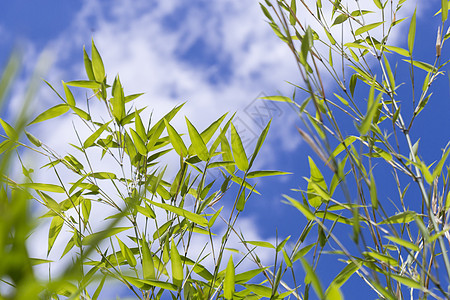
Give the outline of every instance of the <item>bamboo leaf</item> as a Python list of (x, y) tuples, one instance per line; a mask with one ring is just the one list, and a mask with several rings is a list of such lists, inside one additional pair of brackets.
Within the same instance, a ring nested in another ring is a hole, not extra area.
[(408, 34), (408, 43), (409, 55), (412, 56), (415, 39), (416, 25), (416, 10), (415, 8), (411, 21)]
[(75, 106), (76, 104), (75, 99), (72, 93), (63, 80), (62, 82), (64, 89), (66, 97), (67, 104), (69, 104), (71, 106)]
[(66, 104), (59, 104), (45, 111), (39, 115), (31, 122), (28, 125), (36, 124), (37, 123), (51, 119), (59, 116), (69, 111), (69, 106)]
[(374, 252), (363, 252), (364, 255), (368, 256), (383, 262), (391, 266), (398, 266), (398, 261), (392, 257), (388, 255), (383, 254)]
[(173, 284), (179, 288), (182, 286), (183, 279), (184, 279), (182, 262), (176, 246), (172, 238), (171, 244), (171, 248), (170, 252), (171, 258), (172, 272)]
[(136, 148), (138, 152), (142, 155), (146, 156), (148, 152), (147, 148), (144, 142), (136, 131), (131, 128), (130, 127), (130, 132)]
[(115, 118), (119, 123), (125, 116), (125, 101), (123, 88), (118, 75), (117, 75), (114, 81), (112, 89), (113, 91), (113, 98), (110, 100), (112, 105), (112, 113)]
[(17, 140), (19, 136), (15, 129), (5, 121), (1, 118), (0, 119), (0, 123), (4, 130), (7, 136), (12, 140)]
[(82, 241), (82, 245), (91, 245), (96, 242), (100, 242), (100, 239), (104, 239), (115, 235), (119, 233), (129, 229), (133, 227), (114, 227), (116, 228), (111, 228), (106, 230), (100, 231), (84, 237)]
[(294, 262), (303, 257), (317, 244), (315, 243), (308, 245), (302, 248), (296, 252), (292, 258), (292, 262)]
[(285, 102), (290, 103), (294, 103), (294, 101), (290, 98), (285, 96), (281, 96), (277, 95), (278, 96), (268, 96), (260, 97), (259, 99), (269, 100), (272, 101)]
[(269, 248), (275, 249), (275, 245), (274, 247), (271, 243), (263, 241), (246, 241), (246, 243), (256, 246), (260, 247)]
[(78, 81), (74, 81), (66, 82), (66, 85), (83, 88), (95, 89), (99, 89), (101, 86), (101, 84), (95, 81), (89, 80), (76, 80)]
[(133, 253), (128, 246), (123, 243), (118, 237), (116, 237), (119, 243), (119, 244), (121, 251), (122, 254), (128, 263), (131, 267), (135, 267), (137, 263)]
[(236, 163), (236, 165), (239, 169), (243, 171), (247, 171), (249, 164), (241, 139), (236, 129), (232, 123), (231, 126), (231, 144), (233, 152), (233, 156)]
[(399, 245), (417, 252), (420, 251), (420, 247), (415, 244), (397, 237), (389, 236), (383, 236), (387, 239)]
[(83, 57), (85, 69), (87, 75), (90, 81), (95, 81), (94, 73), (93, 72), (92, 63), (86, 51), (85, 46), (83, 46)]
[(388, 224), (409, 223), (415, 219), (416, 213), (413, 211), (405, 211), (392, 216), (387, 218), (382, 221), (378, 223), (378, 225), (387, 224)]
[(150, 203), (158, 207), (162, 208), (166, 210), (174, 213), (191, 221), (201, 226), (207, 227), (208, 225), (208, 221), (203, 217), (199, 215), (181, 208), (173, 206), (168, 204), (155, 202), (148, 199), (149, 203)]
[(88, 148), (92, 146), (100, 135), (101, 135), (106, 128), (108, 128), (108, 126), (110, 122), (107, 122), (101, 126), (92, 134), (87, 138), (83, 144), (84, 149), (85, 148)]
[(305, 284), (311, 284), (319, 299), (323, 299), (324, 295), (322, 287), (320, 281), (311, 265), (302, 257), (301, 259), (300, 257), (301, 263), (306, 274), (305, 279)]
[(92, 65), (93, 73), (96, 81), (99, 82), (103, 82), (103, 81), (105, 77), (105, 71), (102, 59), (95, 45), (94, 40), (92, 40), (92, 50), (91, 48)]
[(359, 35), (371, 30), (383, 24), (385, 22), (378, 22), (370, 24), (361, 27), (359, 28), (355, 31), (355, 35)]
[(308, 207), (292, 198), (286, 195), (282, 195), (289, 201), (290, 204), (296, 208), (309, 220), (314, 220), (315, 218), (314, 214), (310, 211)]
[(164, 123), (167, 129), (171, 143), (177, 153), (182, 157), (186, 157), (187, 155), (187, 149), (183, 141), (178, 133), (169, 123), (166, 119), (164, 119)]
[(233, 262), (232, 256), (230, 255), (225, 274), (225, 279), (223, 284), (224, 288), (224, 295), (225, 299), (233, 299), (233, 297), (235, 289), (235, 270)]
[(62, 186), (52, 184), (38, 183), (25, 183), (20, 185), (22, 186), (22, 187), (30, 189), (35, 189), (35, 190), (51, 192), (60, 193), (64, 193), (65, 191)]
[(186, 122), (193, 149), (194, 149), (196, 155), (203, 161), (208, 161), (209, 159), (209, 153), (205, 143), (195, 127), (192, 124), (186, 117)]
[(65, 220), (58, 215), (54, 217), (53, 218), (50, 225), (48, 237), (48, 247), (47, 256), (48, 256), (54, 244), (57, 237), (61, 231), (62, 228)]
[[(414, 289), (417, 289), (422, 290), (423, 288), (421, 284), (413, 279), (410, 278), (405, 276), (402, 276), (394, 274), (390, 274), (390, 276), (400, 283)], [(446, 2), (447, 2), (447, 0), (443, 0)]]
[(260, 177), (270, 176), (283, 175), (292, 174), (291, 172), (287, 172), (272, 170), (263, 170), (259, 171), (253, 171), (248, 173), (247, 176), (248, 179)]
[(146, 280), (154, 280), (156, 277), (155, 272), (154, 263), (151, 252), (150, 251), (149, 246), (144, 236), (140, 241), (141, 241), (142, 261), (143, 274), (143, 278)]
[(272, 120), (270, 120), (258, 138), (254, 151), (250, 160), (249, 167), (250, 169), (252, 166), (254, 161), (262, 146), (262, 145), (264, 142), (270, 127), (271, 121)]

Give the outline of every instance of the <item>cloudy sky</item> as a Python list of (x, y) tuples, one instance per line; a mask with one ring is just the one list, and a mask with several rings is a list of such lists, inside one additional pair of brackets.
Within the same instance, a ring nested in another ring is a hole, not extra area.
[[(62, 1), (50, 0), (32, 1), (3, 1), (0, 5), (0, 66), (3, 66), (14, 45), (24, 53), (24, 71), (9, 104), (12, 112), (20, 103), (20, 92), (40, 55), (44, 52), (51, 66), (43, 77), (61, 91), (60, 82), (85, 78), (82, 56), (83, 44), (89, 50), (92, 37), (102, 56), (109, 79), (119, 74), (127, 94), (144, 92), (138, 103), (159, 118), (176, 105), (187, 101), (181, 115), (186, 115), (198, 128), (203, 129), (224, 112), (237, 112), (237, 122), (246, 144), (251, 150), (257, 137), (269, 119), (273, 119), (270, 133), (257, 164), (258, 168), (275, 169), (293, 172), (295, 175), (263, 180), (259, 184), (263, 196), (252, 199), (242, 221), (254, 239), (274, 240), (277, 227), (279, 236), (296, 235), (302, 216), (281, 202), (281, 194), (306, 183), (300, 178), (308, 174), (307, 157), (311, 152), (296, 133), (295, 126), (300, 124), (294, 112), (286, 105), (255, 100), (261, 95), (292, 94), (294, 88), (286, 82), (301, 83), (292, 55), (287, 47), (279, 41), (267, 23), (256, 1), (209, 1), (205, 0), (185, 1), (178, 0), (162, 1), (127, 0), (119, 1)], [(67, 143), (76, 140), (71, 119), (64, 116), (51, 121), (52, 130), (36, 127), (33, 132), (63, 155), (68, 150)], [(427, 24), (441, 2), (437, 0), (419, 4), (410, 0), (402, 13), (408, 16), (418, 4), (418, 24)], [(35, 105), (36, 113), (59, 103), (57, 96), (43, 85)], [(406, 45), (405, 29), (409, 20), (391, 36), (390, 44)], [(422, 30), (418, 25), (418, 33), (425, 38), (435, 39), (436, 26)], [(175, 126), (184, 130), (184, 118), (174, 119)], [(331, 81), (325, 77), (326, 89), (334, 90)], [(307, 18), (305, 14), (299, 14), (300, 18)], [(349, 1), (349, 5), (355, 5), (354, 1)], [(366, 5), (373, 7), (372, 1)]]

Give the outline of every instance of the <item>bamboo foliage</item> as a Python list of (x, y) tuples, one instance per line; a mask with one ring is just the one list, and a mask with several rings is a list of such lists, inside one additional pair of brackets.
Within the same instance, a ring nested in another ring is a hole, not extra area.
[[(260, 5), (273, 31), (290, 49), (298, 66), (301, 80), (297, 86), (306, 100), (294, 99), (280, 95), (268, 96), (267, 100), (285, 99), (298, 113), (306, 129), (299, 129), (300, 134), (324, 163), (320, 164), (310, 157), (310, 177), (306, 178), (308, 188), (299, 190), (299, 196), (285, 196), (288, 204), (299, 210), (308, 222), (298, 240), (285, 255), (285, 270), (292, 269), (294, 275), (297, 268), (291, 265), (305, 244), (308, 237), (315, 240), (312, 261), (301, 259), (306, 278), (301, 293), (307, 300), (311, 286), (320, 299), (342, 299), (340, 288), (350, 277), (358, 275), (377, 296), (384, 299), (427, 298), (447, 299), (450, 280), (450, 266), (448, 256), (449, 243), (447, 210), (448, 188), (447, 145), (432, 168), (423, 161), (418, 141), (413, 140), (414, 124), (419, 114), (429, 103), (435, 83), (444, 73), (443, 67), (449, 62), (441, 57), (442, 47), (449, 34), (443, 36), (442, 29), (446, 26), (448, 2), (442, 0), (442, 25), (437, 29), (436, 56), (426, 61), (416, 60), (415, 53), (418, 43), (416, 33), (417, 26), (416, 11), (408, 18), (397, 19), (406, 1), (374, 1), (375, 9), (367, 10), (372, 4), (355, 1), (354, 10), (349, 9), (352, 4), (336, 1), (308, 3), (302, 0), (283, 1), (266, 1)], [(344, 262), (342, 270), (329, 285), (326, 293), (320, 285), (321, 256), (331, 251), (337, 260)], [(398, 196), (388, 199), (379, 196), (383, 188), (376, 185), (385, 180), (388, 173), (392, 176), (391, 181), (397, 184)], [(390, 35), (403, 23), (408, 22), (405, 48), (390, 44)], [(408, 96), (398, 80), (397, 67), (401, 64), (410, 71), (412, 96)], [(324, 83), (325, 77), (334, 79), (333, 92), (329, 92)], [(312, 27), (303, 22), (307, 13), (317, 26)], [(367, 14), (380, 16), (378, 22), (368, 22)], [(344, 37), (332, 28), (339, 27), (349, 35)], [(423, 201), (418, 204), (406, 203), (410, 197)], [(328, 167), (327, 176), (323, 175), (320, 170)], [(350, 241), (341, 232), (345, 232), (352, 237)], [(354, 123), (353, 131), (347, 124)], [(341, 66), (335, 64), (338, 56)], [(299, 7), (303, 15), (300, 19)]]

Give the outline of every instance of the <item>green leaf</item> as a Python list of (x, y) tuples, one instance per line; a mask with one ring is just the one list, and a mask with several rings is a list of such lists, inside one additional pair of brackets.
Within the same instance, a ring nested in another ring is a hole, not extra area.
[(178, 133), (169, 123), (166, 119), (164, 119), (164, 123), (167, 129), (170, 140), (172, 145), (177, 153), (182, 157), (186, 157), (187, 155), (187, 149), (183, 141)]
[(78, 80), (76, 81), (71, 81), (66, 83), (66, 85), (77, 87), (93, 89), (99, 89), (101, 86), (101, 84), (95, 81), (89, 80)]
[(373, 119), (378, 109), (378, 104), (380, 100), (380, 97), (377, 97), (374, 102), (375, 80), (371, 85), (371, 87), (367, 104), (367, 112), (358, 129), (361, 135), (366, 135), (370, 128), (373, 122)]
[(110, 122), (108, 122), (104, 124), (99, 128), (92, 134), (87, 138), (83, 144), (84, 149), (85, 148), (88, 148), (92, 146), (100, 135), (101, 135), (106, 128), (108, 128), (108, 126)]
[(144, 236), (141, 240), (142, 261), (143, 274), (143, 278), (146, 280), (154, 280), (156, 277), (155, 272), (154, 263), (151, 252), (150, 251), (149, 246)]
[(35, 190), (51, 192), (60, 193), (64, 193), (65, 191), (62, 186), (52, 184), (38, 183), (25, 183), (20, 185), (22, 186), (22, 187), (30, 189), (35, 189)]
[(439, 162), (436, 167), (433, 171), (432, 176), (433, 180), (440, 176), (442, 171), (443, 166), (450, 152), (450, 148), (449, 150), (448, 148), (442, 156)]
[(302, 64), (307, 65), (306, 61), (307, 55), (310, 50), (313, 46), (313, 42), (314, 40), (313, 36), (312, 29), (308, 26), (304, 35), (303, 38), (301, 45), (301, 57), (305, 60)]
[(64, 89), (66, 97), (67, 104), (69, 104), (71, 106), (75, 106), (76, 104), (75, 99), (72, 93), (63, 80), (62, 82)]
[(87, 76), (88, 76), (89, 80), (94, 81), (95, 81), (94, 73), (93, 72), (92, 63), (85, 49), (85, 46), (83, 46), (83, 56), (84, 64)]
[(270, 176), (283, 175), (292, 174), (291, 172), (287, 172), (272, 170), (262, 170), (260, 171), (253, 171), (248, 173), (247, 175), (247, 179), (255, 178), (260, 177)]
[(132, 277), (127, 276), (123, 276), (126, 280), (140, 289), (145, 290), (149, 290), (153, 287), (155, 287), (160, 288), (164, 290), (177, 291), (178, 287), (170, 283), (156, 280), (144, 280)]
[(170, 251), (171, 259), (172, 270), (173, 284), (176, 285), (179, 289), (182, 285), (183, 279), (184, 279), (182, 262), (178, 251), (173, 239), (172, 238)]
[(92, 177), (98, 179), (115, 179), (117, 178), (116, 174), (109, 172), (95, 172), (90, 174), (87, 176)]
[(278, 96), (266, 96), (258, 98), (261, 99), (273, 101), (283, 102), (294, 103), (294, 101), (290, 98), (285, 96), (281, 96), (277, 95)]
[(233, 262), (232, 256), (230, 255), (225, 274), (225, 279), (223, 284), (224, 294), (225, 299), (233, 299), (233, 297), (235, 289), (235, 268)]
[(92, 50), (91, 48), (92, 65), (93, 73), (96, 81), (99, 82), (103, 82), (103, 81), (105, 77), (105, 71), (102, 59), (97, 49), (93, 40), (92, 41)]
[(317, 244), (315, 243), (308, 245), (302, 248), (296, 252), (292, 258), (292, 262), (294, 262), (303, 257)]
[[(427, 63), (419, 61), (414, 61), (416, 60), (412, 61), (413, 66), (417, 67), (426, 71), (427, 72), (435, 72), (436, 70), (433, 66)], [(409, 63), (411, 63), (411, 60), (406, 59), (402, 60)]]
[(76, 114), (83, 119), (87, 121), (89, 121), (91, 120), (91, 116), (86, 112), (83, 110), (74, 106), (69, 107), (76, 113), (74, 114)]
[(378, 223), (378, 225), (387, 224), (388, 224), (409, 223), (415, 219), (416, 213), (413, 211), (405, 211), (392, 216), (387, 218), (382, 221)]
[(372, 205), (373, 208), (376, 209), (378, 208), (378, 203), (377, 190), (375, 182), (373, 175), (371, 175), (370, 178), (370, 193)]
[(397, 237), (389, 236), (383, 236), (387, 239), (395, 243), (404, 247), (412, 250), (417, 252), (420, 251), (420, 247), (415, 244)]
[(50, 225), (48, 237), (48, 247), (47, 256), (48, 256), (54, 244), (56, 239), (60, 232), (62, 228), (64, 223), (64, 219), (57, 215), (58, 216), (53, 217), (53, 218)]
[(319, 299), (323, 299), (324, 295), (322, 287), (320, 281), (311, 265), (302, 257), (301, 259), (300, 257), (301, 263), (306, 274), (305, 279), (305, 284), (311, 284)]
[(309, 161), (310, 171), (310, 177), (307, 188), (308, 198), (309, 204), (314, 207), (319, 207), (323, 200), (329, 200), (330, 196), (328, 193), (328, 189), (326, 183), (322, 174), (315, 164), (311, 157), (308, 157)]
[(373, 1), (375, 4), (379, 9), (383, 9), (383, 6), (380, 0), (373, 0)]
[(411, 21), (408, 34), (408, 47), (410, 56), (412, 55), (413, 51), (414, 44), (415, 40), (416, 24), (416, 10), (415, 8)]
[(391, 266), (398, 266), (398, 261), (392, 257), (391, 256), (375, 252), (363, 252), (363, 254), (378, 260), (383, 262)]
[(441, 0), (441, 2), (442, 22), (443, 23), (447, 20), (449, 7), (448, 2), (447, 0)]
[(269, 248), (275, 249), (275, 245), (274, 247), (271, 243), (263, 241), (246, 241), (246, 243), (256, 246), (260, 247)]
[(36, 147), (40, 147), (42, 146), (42, 142), (40, 140), (30, 133), (26, 131), (25, 132), (25, 133), (30, 142), (36, 146)]
[(241, 283), (245, 283), (247, 282), (259, 274), (266, 269), (267, 269), (267, 267), (265, 268), (260, 268), (243, 272), (244, 273), (236, 274), (235, 277), (235, 283), (237, 284)]
[(115, 118), (119, 123), (125, 116), (125, 102), (124, 93), (122, 85), (120, 81), (119, 75), (117, 75), (114, 81), (112, 89), (113, 91), (113, 98), (110, 100), (112, 105), (112, 113)]
[(361, 267), (362, 263), (357, 263), (353, 261), (350, 261), (346, 267), (340, 271), (338, 275), (336, 276), (332, 282), (332, 284), (333, 284), (339, 287), (341, 286)]
[(359, 28), (355, 31), (355, 35), (359, 35), (371, 30), (383, 24), (385, 22), (378, 22), (370, 24), (361, 27)]
[(208, 221), (203, 217), (199, 215), (181, 208), (173, 206), (168, 204), (155, 202), (150, 200), (148, 202), (158, 207), (162, 208), (166, 210), (174, 213), (191, 221), (201, 226), (207, 227), (208, 225)]
[(308, 207), (294, 199), (286, 195), (283, 195), (283, 197), (287, 199), (291, 205), (298, 209), (308, 220), (314, 220), (315, 218), (314, 214), (310, 211)]
[(0, 123), (4, 130), (7, 136), (12, 140), (17, 140), (19, 136), (15, 129), (5, 121), (4, 120), (0, 118)]
[(130, 132), (136, 148), (140, 154), (146, 156), (148, 152), (147, 148), (144, 142), (141, 138), (138, 133), (131, 128), (130, 127)]
[(233, 152), (233, 156), (236, 163), (236, 166), (242, 171), (247, 171), (249, 164), (241, 139), (236, 129), (232, 123), (231, 125), (231, 144)]
[(121, 251), (122, 254), (128, 263), (131, 267), (135, 267), (137, 263), (133, 253), (128, 246), (123, 243), (118, 237), (116, 237), (119, 243), (119, 244)]
[[(423, 290), (423, 288), (421, 284), (415, 280), (411, 278), (394, 274), (390, 274), (391, 277), (400, 283), (407, 286), (411, 288), (422, 290)], [(447, 0), (443, 0), (446, 2), (447, 2)]]
[(331, 28), (332, 26), (340, 24), (344, 22), (348, 19), (348, 15), (344, 14), (340, 14), (340, 15), (336, 17), (332, 25), (331, 24)]
[(196, 155), (203, 161), (208, 161), (209, 159), (209, 153), (205, 143), (195, 127), (192, 124), (186, 117), (186, 122), (193, 149), (194, 149)]
[(114, 227), (116, 228), (112, 228), (97, 232), (84, 237), (82, 241), (82, 245), (92, 245), (92, 243), (96, 242), (100, 242), (100, 239), (105, 239), (112, 236), (129, 229), (133, 227)]
[(272, 120), (270, 120), (258, 138), (254, 151), (250, 160), (249, 167), (250, 169), (252, 166), (254, 161), (262, 146), (262, 145), (264, 142), (270, 127), (271, 121)]
[(244, 287), (255, 294), (260, 297), (271, 298), (272, 294), (272, 289), (266, 286), (254, 284), (243, 284)]
[(59, 104), (45, 111), (39, 115), (31, 122), (28, 125), (36, 124), (37, 123), (51, 119), (59, 116), (69, 111), (69, 106), (66, 104)]

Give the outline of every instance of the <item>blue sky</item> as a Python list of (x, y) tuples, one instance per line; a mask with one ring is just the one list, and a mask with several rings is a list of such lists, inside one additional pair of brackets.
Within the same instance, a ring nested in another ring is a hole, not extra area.
[[(273, 125), (256, 167), (289, 171), (295, 175), (280, 178), (263, 179), (259, 184), (263, 196), (255, 198), (249, 202), (242, 222), (253, 238), (274, 241), (276, 227), (280, 237), (297, 236), (304, 219), (300, 214), (281, 202), (281, 195), (293, 188), (306, 187), (305, 181), (300, 178), (309, 174), (307, 156), (313, 154), (296, 133), (295, 126), (300, 124), (295, 114), (288, 105), (261, 102), (254, 99), (264, 94), (271, 95), (279, 93), (292, 94), (293, 88), (286, 81), (300, 83), (293, 59), (286, 46), (276, 38), (259, 9), (258, 1), (130, 1), (58, 1), (54, 0), (36, 1), (7, 1), (0, 5), (0, 64), (4, 63), (14, 44), (20, 46), (24, 54), (24, 82), (41, 52), (48, 52), (53, 63), (44, 78), (60, 89), (60, 79), (67, 81), (84, 78), (82, 59), (82, 46), (89, 45), (92, 36), (100, 51), (110, 78), (119, 73), (127, 93), (146, 92), (139, 105), (148, 105), (157, 118), (176, 105), (188, 101), (183, 111), (198, 128), (204, 128), (222, 113), (237, 111), (238, 121), (251, 150), (264, 122), (273, 117)], [(421, 137), (426, 162), (430, 163), (437, 158), (449, 139), (443, 128), (449, 128), (449, 97), (448, 79), (443, 78), (436, 92), (435, 101), (422, 114), (416, 125), (413, 138)], [(439, 18), (430, 19), (441, 2), (436, 0), (418, 4), (418, 19), (416, 53), (418, 60), (434, 57), (434, 44)], [(75, 140), (70, 119), (63, 117), (52, 121), (54, 132), (36, 130), (33, 132), (62, 154), (68, 150), (65, 145)], [(49, 89), (43, 86), (36, 105), (36, 112), (57, 104), (58, 99)], [(401, 31), (394, 34), (391, 43), (402, 45), (406, 43), (405, 27), (409, 21), (405, 21)], [(407, 71), (400, 66), (399, 81), (409, 81)], [(410, 0), (404, 14), (410, 14), (416, 4)], [(13, 99), (20, 99), (20, 92), (11, 93), (12, 109), (16, 106)], [(185, 128), (183, 117), (174, 121), (181, 128)], [(338, 270), (324, 274), (324, 278), (331, 279)], [(325, 77), (327, 89), (333, 90), (332, 82)], [(344, 293), (352, 291), (353, 285), (343, 287)], [(349, 123), (349, 131), (355, 129)], [(46, 231), (40, 236), (45, 238)], [(386, 189), (387, 196), (391, 189)]]

